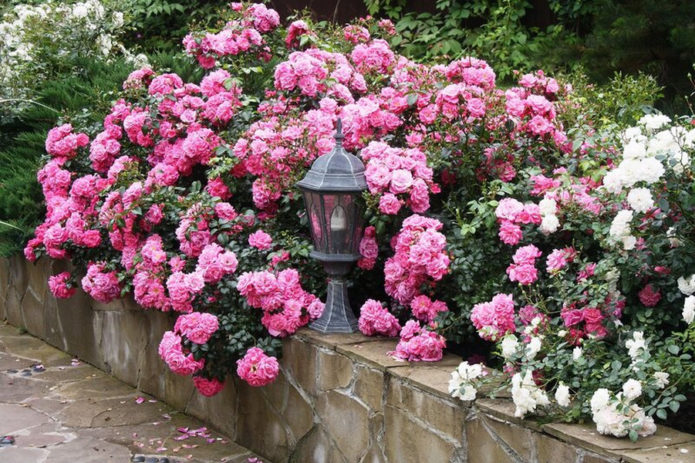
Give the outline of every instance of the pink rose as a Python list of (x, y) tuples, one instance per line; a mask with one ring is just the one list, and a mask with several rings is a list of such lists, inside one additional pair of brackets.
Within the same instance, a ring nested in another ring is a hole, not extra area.
[(266, 250), (270, 248), (272, 243), (272, 239), (270, 235), (265, 232), (261, 230), (257, 230), (257, 231), (250, 235), (248, 239), (249, 245), (256, 248), (260, 250)]
[(267, 356), (262, 350), (256, 347), (249, 348), (242, 359), (237, 360), (237, 375), (251, 386), (257, 387), (267, 385), (275, 380), (279, 372), (279, 365), (276, 358)]
[(223, 388), (225, 383), (218, 380), (216, 378), (208, 379), (201, 376), (195, 376), (193, 379), (194, 384), (199, 393), (207, 397), (213, 396), (220, 392)]

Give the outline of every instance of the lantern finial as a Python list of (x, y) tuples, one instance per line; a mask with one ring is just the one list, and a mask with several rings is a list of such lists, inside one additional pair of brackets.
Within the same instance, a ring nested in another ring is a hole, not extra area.
[(336, 143), (337, 146), (342, 147), (342, 141), (344, 138), (344, 136), (342, 132), (342, 119), (338, 117), (337, 122), (336, 133), (334, 136)]

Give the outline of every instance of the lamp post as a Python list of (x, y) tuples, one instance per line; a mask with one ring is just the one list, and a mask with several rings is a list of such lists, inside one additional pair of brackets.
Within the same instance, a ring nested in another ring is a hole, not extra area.
[(310, 328), (325, 333), (349, 333), (357, 331), (358, 323), (350, 306), (347, 294), (346, 277), (354, 263), (360, 258), (359, 245), (363, 231), (363, 214), (357, 197), (367, 188), (362, 160), (343, 149), (342, 121), (338, 118), (335, 138), (336, 144), (331, 152), (316, 159), (308, 173), (297, 185), (302, 190), (314, 247), (310, 256), (322, 262), (328, 277), (328, 283), (326, 303), (322, 316), (310, 324)]

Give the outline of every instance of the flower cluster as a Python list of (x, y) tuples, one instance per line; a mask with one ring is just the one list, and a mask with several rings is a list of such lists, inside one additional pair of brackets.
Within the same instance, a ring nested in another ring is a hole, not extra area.
[(185, 350), (182, 346), (182, 340), (181, 336), (168, 330), (163, 336), (158, 349), (159, 355), (174, 373), (184, 376), (191, 375), (197, 372), (203, 368), (205, 363), (203, 359), (199, 360), (195, 360), (193, 354)]
[(449, 257), (446, 253), (446, 237), (439, 232), (443, 225), (437, 220), (417, 215), (413, 215), (404, 220), (400, 231), (392, 244), (395, 254), (385, 262), (385, 289), (388, 294), (402, 304), (409, 304), (420, 292), (420, 286), (429, 279), (436, 281), (441, 279), (449, 270)]
[(243, 273), (239, 278), (237, 288), (241, 295), (245, 297), (248, 304), (253, 308), (262, 309), (263, 315), (261, 321), (271, 335), (278, 337), (284, 337), (293, 333), (302, 326), (306, 325), (310, 320), (318, 318), (323, 311), (324, 304), (313, 295), (303, 290), (300, 283), (298, 271), (292, 269), (286, 269), (275, 274), (268, 271)]
[(506, 271), (511, 282), (517, 282), (522, 285), (529, 285), (535, 282), (538, 277), (537, 270), (535, 266), (535, 260), (543, 254), (535, 245), (529, 245), (518, 248), (513, 257), (513, 263), (509, 265)]
[(392, 337), (397, 336), (402, 329), (396, 318), (385, 308), (381, 302), (369, 298), (360, 308), (359, 327), (360, 332), (367, 336), (382, 335)]
[(266, 385), (274, 381), (279, 372), (279, 365), (277, 359), (271, 356), (267, 356), (262, 350), (256, 347), (251, 347), (242, 358), (237, 361), (237, 367), (236, 371), (238, 376), (252, 386), (257, 387)]
[(513, 198), (503, 198), (495, 210), (495, 214), (500, 225), (499, 234), (500, 240), (506, 244), (511, 245), (515, 245), (519, 243), (523, 236), (521, 225), (530, 224), (540, 224), (542, 220), (541, 213), (541, 209), (538, 205), (531, 203), (525, 205)]
[(396, 359), (411, 361), (436, 361), (441, 360), (446, 341), (442, 336), (434, 332), (421, 327), (419, 323), (413, 320), (409, 320), (402, 328), (400, 334), (400, 339), (395, 351), (390, 353)]
[(652, 417), (646, 415), (643, 409), (631, 402), (642, 394), (642, 388), (640, 382), (630, 378), (623, 386), (623, 390), (615, 396), (605, 388), (596, 389), (590, 401), (593, 419), (599, 433), (619, 437), (624, 437), (632, 430), (640, 436), (647, 436), (656, 432), (656, 426)]
[(483, 368), (481, 364), (470, 364), (466, 361), (464, 361), (453, 371), (448, 386), (449, 393), (454, 397), (457, 397), (465, 401), (470, 401), (475, 399), (477, 394), (477, 390), (475, 386), (475, 380), (483, 376), (484, 372)]
[(483, 339), (492, 340), (501, 339), (506, 333), (514, 333), (516, 329), (514, 321), (515, 314), (514, 309), (514, 302), (512, 296), (507, 294), (498, 294), (489, 302), (479, 303), (474, 306), (471, 312), (471, 320), (474, 325)]
[(432, 180), (433, 170), (427, 166), (427, 160), (425, 154), (418, 149), (403, 149), (393, 148), (382, 142), (372, 142), (361, 150), (361, 157), (366, 163), (365, 175), (370, 193), (379, 197), (379, 209), (383, 214), (396, 215), (403, 205), (407, 205), (414, 213), (424, 213), (430, 208), (429, 194), (439, 192), (439, 188)]
[(239, 14), (235, 19), (226, 23), (225, 27), (217, 33), (189, 34), (182, 40), (186, 53), (196, 58), (201, 67), (205, 69), (212, 69), (220, 59), (229, 56), (235, 56), (247, 53), (256, 55), (264, 60), (268, 61), (271, 56), (271, 51), (267, 46), (263, 35), (271, 32), (278, 27), (280, 20), (279, 15), (275, 10), (269, 9), (262, 4), (245, 5), (240, 3), (232, 3), (232, 9)]

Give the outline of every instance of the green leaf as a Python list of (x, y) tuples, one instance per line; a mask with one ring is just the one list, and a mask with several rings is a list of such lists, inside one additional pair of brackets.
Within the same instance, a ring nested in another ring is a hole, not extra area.
[(658, 409), (656, 412), (657, 417), (658, 417), (663, 420), (666, 420), (667, 418), (667, 413), (665, 409)]
[(678, 346), (674, 344), (670, 344), (667, 349), (670, 353), (677, 356), (680, 350)]
[(669, 407), (672, 411), (674, 413), (678, 412), (679, 408), (680, 408), (680, 404), (679, 402), (674, 400), (670, 402)]

